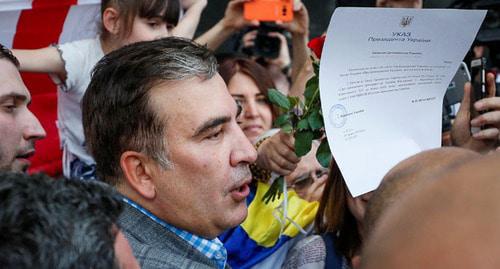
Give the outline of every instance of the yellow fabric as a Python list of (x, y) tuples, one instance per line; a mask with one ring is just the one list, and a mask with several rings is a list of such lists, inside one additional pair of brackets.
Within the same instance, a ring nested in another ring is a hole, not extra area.
[[(258, 245), (265, 247), (271, 247), (275, 245), (279, 238), (280, 228), (280, 223), (273, 215), (273, 211), (284, 199), (283, 193), (280, 198), (275, 200), (274, 202), (270, 202), (266, 205), (262, 200), (262, 198), (271, 185), (257, 181), (257, 191), (255, 196), (248, 208), (248, 215), (246, 219), (241, 225), (250, 238), (255, 241)], [(288, 190), (288, 205), (287, 214), (290, 219), (303, 228), (309, 225), (313, 221), (319, 206), (319, 202), (309, 202), (300, 198), (293, 190)], [(284, 236), (295, 237), (300, 231), (287, 219), (283, 232)]]

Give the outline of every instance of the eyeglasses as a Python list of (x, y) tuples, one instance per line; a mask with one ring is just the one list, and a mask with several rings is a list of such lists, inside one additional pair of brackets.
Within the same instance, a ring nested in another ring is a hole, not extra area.
[(300, 191), (305, 189), (309, 187), (315, 180), (323, 176), (328, 174), (328, 169), (324, 168), (322, 168), (314, 171), (314, 175), (312, 172), (305, 174), (303, 174), (294, 180), (292, 184), (287, 185), (287, 188), (292, 188), (296, 190), (296, 191)]

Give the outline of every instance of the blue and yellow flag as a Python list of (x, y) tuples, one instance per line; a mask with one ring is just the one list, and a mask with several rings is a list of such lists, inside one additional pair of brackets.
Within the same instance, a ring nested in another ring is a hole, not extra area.
[(283, 228), (283, 233), (280, 237), (281, 226), (280, 222), (273, 214), (284, 200), (284, 195), (281, 195), (280, 199), (265, 204), (261, 199), (271, 186), (263, 182), (258, 182), (252, 186), (250, 195), (247, 199), (248, 211), (248, 215), (244, 222), (235, 228), (228, 230), (219, 237), (226, 247), (228, 254), (228, 263), (234, 268), (249, 268), (265, 259), (272, 254), (290, 239), (298, 235), (300, 231), (295, 225), (291, 223), (290, 219), (296, 224), (304, 229), (313, 222), (319, 206), (319, 202), (309, 202), (300, 198), (293, 190), (288, 191), (287, 214), (287, 219)]

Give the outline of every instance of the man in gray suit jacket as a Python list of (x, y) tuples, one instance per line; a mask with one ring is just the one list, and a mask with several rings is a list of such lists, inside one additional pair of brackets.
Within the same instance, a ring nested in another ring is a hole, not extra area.
[(216, 60), (210, 51), (204, 47), (187, 40), (178, 38), (167, 38), (149, 42), (142, 42), (121, 48), (107, 55), (96, 65), (91, 82), (82, 101), (83, 123), (88, 148), (96, 160), (98, 176), (103, 180), (115, 186), (122, 195), (126, 206), (119, 222), (142, 268), (227, 268), (227, 253), (217, 236), (225, 230), (238, 225), (245, 219), (247, 212), (245, 199), (248, 194), (251, 177), (248, 165), (256, 160), (256, 152), (238, 125), (236, 119), (240, 110), (228, 91), (224, 82), (217, 72)]

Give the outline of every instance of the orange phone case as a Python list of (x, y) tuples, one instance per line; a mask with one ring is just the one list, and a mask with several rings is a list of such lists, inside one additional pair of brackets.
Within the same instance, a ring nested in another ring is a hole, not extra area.
[(270, 21), (279, 21), (288, 22), (293, 20), (293, 0), (254, 0), (244, 4), (244, 18), (247, 20)]

